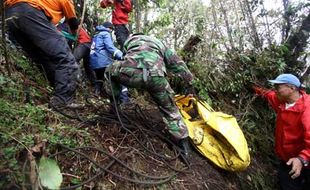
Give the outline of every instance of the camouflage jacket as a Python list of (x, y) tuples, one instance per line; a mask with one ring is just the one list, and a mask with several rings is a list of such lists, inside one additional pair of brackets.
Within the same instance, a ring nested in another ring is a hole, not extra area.
[(151, 76), (165, 76), (167, 71), (174, 73), (176, 75), (181, 77), (189, 83), (193, 80), (193, 76), (184, 62), (172, 49), (168, 48), (160, 41), (156, 38), (144, 35), (134, 35), (126, 40), (124, 45), (125, 57), (124, 56), (125, 61), (122, 63), (121, 67), (129, 67), (134, 68), (147, 69)]

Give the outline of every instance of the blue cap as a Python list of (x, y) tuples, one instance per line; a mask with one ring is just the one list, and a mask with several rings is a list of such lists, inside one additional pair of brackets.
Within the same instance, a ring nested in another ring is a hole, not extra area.
[(297, 77), (291, 74), (283, 74), (279, 75), (275, 80), (267, 80), (270, 82), (276, 84), (290, 84), (295, 86), (299, 88), (301, 85), (301, 83)]

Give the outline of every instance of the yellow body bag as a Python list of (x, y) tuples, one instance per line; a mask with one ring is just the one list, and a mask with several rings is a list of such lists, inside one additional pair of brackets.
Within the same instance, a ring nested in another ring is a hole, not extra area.
[(220, 112), (215, 112), (206, 102), (197, 100), (196, 98), (176, 95), (175, 99), (177, 105), (188, 128), (190, 138), (199, 152), (219, 167), (229, 171), (238, 171), (243, 170), (249, 166), (250, 162), (250, 157), (247, 142), (236, 120), (233, 116)]

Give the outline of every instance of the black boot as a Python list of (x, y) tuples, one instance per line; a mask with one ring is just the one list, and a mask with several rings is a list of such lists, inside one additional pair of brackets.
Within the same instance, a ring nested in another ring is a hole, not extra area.
[(95, 89), (94, 94), (95, 92), (95, 95), (99, 97), (102, 96), (103, 81), (99, 80), (98, 79), (95, 83), (94, 87)]
[(181, 138), (177, 144), (178, 146), (181, 150), (181, 156), (185, 158), (183, 159), (188, 159), (190, 150), (189, 137), (185, 137), (187, 138), (182, 139)]

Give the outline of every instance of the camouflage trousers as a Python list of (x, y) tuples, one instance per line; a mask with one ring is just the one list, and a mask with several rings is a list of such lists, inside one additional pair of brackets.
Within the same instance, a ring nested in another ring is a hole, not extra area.
[(106, 71), (106, 75), (111, 79), (105, 81), (111, 81), (113, 91), (112, 93), (118, 98), (121, 86), (122, 85), (127, 86), (127, 87), (143, 89), (149, 92), (152, 98), (156, 103), (159, 109), (164, 121), (168, 128), (169, 133), (177, 140), (182, 139), (188, 137), (188, 131), (179, 110), (174, 101), (174, 91), (173, 91), (165, 77), (159, 76), (145, 76), (142, 69), (133, 68), (127, 67), (115, 67), (114, 68), (112, 64)]

